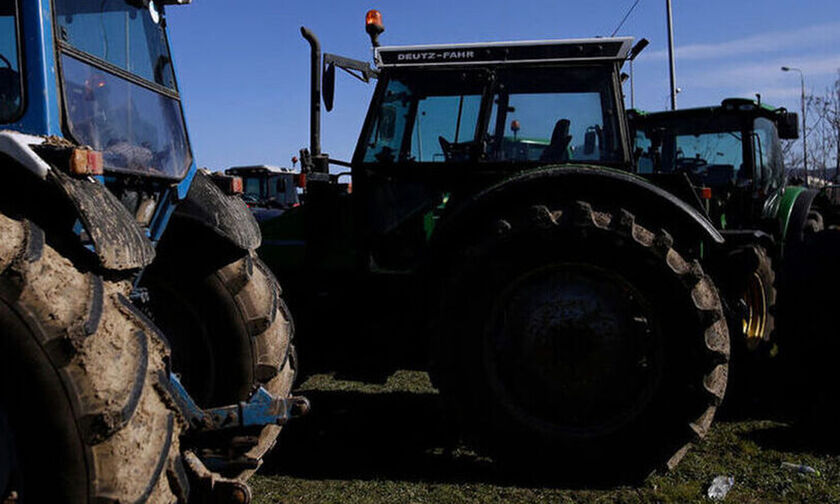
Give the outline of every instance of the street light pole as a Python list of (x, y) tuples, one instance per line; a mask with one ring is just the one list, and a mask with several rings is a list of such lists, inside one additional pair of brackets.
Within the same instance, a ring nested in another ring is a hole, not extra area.
[(805, 95), (805, 87), (804, 74), (800, 68), (784, 66), (780, 69), (785, 72), (794, 71), (798, 72), (800, 74), (801, 88), (801, 101), (802, 123), (803, 147), (803, 164), (804, 168), (806, 185), (808, 185), (807, 145), (807, 131)]
[(673, 36), (673, 30), (672, 11), (671, 0), (666, 0), (668, 35), (669, 64), (670, 74), (670, 94), (671, 110), (676, 110), (677, 106), (676, 101), (677, 90), (676, 86), (675, 71), (674, 43)]

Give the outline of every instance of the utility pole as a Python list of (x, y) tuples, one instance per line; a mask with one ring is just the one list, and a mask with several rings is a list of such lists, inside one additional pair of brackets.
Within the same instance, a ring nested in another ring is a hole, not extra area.
[(677, 93), (675, 73), (675, 64), (674, 47), (673, 28), (672, 11), (671, 0), (666, 0), (668, 35), (669, 62), (670, 66), (670, 94), (671, 110), (677, 110), (676, 97)]

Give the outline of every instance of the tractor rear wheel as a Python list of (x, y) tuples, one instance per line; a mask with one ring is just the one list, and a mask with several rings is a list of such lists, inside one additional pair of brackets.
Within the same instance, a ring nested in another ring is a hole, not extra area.
[(0, 500), (8, 499), (14, 502), (59, 502), (63, 503), (122, 502), (170, 503), (187, 500), (189, 488), (180, 456), (179, 438), (185, 422), (167, 400), (164, 390), (169, 348), (157, 329), (136, 311), (126, 297), (131, 287), (128, 282), (105, 279), (93, 271), (83, 271), (46, 242), (44, 233), (33, 223), (0, 215), (0, 445)]
[(533, 468), (546, 460), (557, 461), (547, 472), (600, 479), (635, 479), (660, 466), (674, 467), (692, 442), (705, 435), (726, 389), (730, 341), (717, 290), (696, 261), (688, 262), (674, 249), (671, 237), (665, 231), (651, 232), (625, 210), (609, 211), (579, 202), (560, 209), (539, 205), (505, 214), (484, 230), (477, 229), (445, 284), (441, 324), (436, 346), (436, 381), (459, 421), (466, 440), (515, 467)]
[[(293, 329), (291, 316), (281, 296), (281, 289), (275, 277), (261, 260), (250, 254), (210, 271), (179, 263), (149, 268), (144, 282), (150, 293), (149, 313), (172, 341), (172, 365), (199, 406), (206, 408), (226, 405), (246, 401), (256, 388), (262, 386), (276, 397), (289, 397), (295, 376), (296, 359), (292, 343)], [(280, 432), (280, 426), (270, 425), (261, 428), (215, 433), (187, 440), (209, 468), (231, 478), (248, 479), (262, 462), (262, 458), (273, 446)]]

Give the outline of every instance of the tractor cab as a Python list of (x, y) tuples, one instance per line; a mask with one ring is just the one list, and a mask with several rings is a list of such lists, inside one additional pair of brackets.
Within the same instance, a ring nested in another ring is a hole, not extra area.
[[(328, 109), (333, 105), (334, 66), (353, 71), (364, 81), (374, 76), (378, 80), (351, 163), (339, 162), (320, 153), (320, 145), (312, 144), (312, 157), (303, 154), (303, 170), (323, 174), (321, 178), (308, 176), (307, 204), (334, 198), (333, 191), (322, 190), (327, 164), (332, 163), (351, 167), (354, 190), (350, 209), (326, 212), (319, 233), (331, 227), (337, 213), (351, 213), (359, 264), (376, 272), (412, 271), (422, 260), (441, 215), (481, 191), (514, 175), (552, 165), (593, 165), (628, 170), (632, 161), (621, 90), (620, 67), (637, 53), (630, 37), (382, 47), (374, 40), (375, 69), (362, 62), (355, 62), (328, 54), (324, 55), (323, 97)], [(317, 141), (320, 100), (320, 47), (313, 44), (313, 87), (312, 139)], [(312, 45), (314, 36), (305, 29), (304, 34)], [(326, 243), (349, 242), (335, 238)]]
[(353, 163), (375, 172), (395, 163), (412, 168), (472, 164), (477, 171), (510, 169), (510, 165), (534, 165), (579, 162), (598, 164), (621, 164), (627, 156), (619, 118), (621, 100), (617, 69), (629, 52), (631, 39), (624, 38), (406, 47), (384, 47), (376, 49), (376, 62), (380, 69), (379, 82)]
[(258, 221), (282, 214), (282, 212), (300, 204), (298, 192), (299, 178), (290, 169), (264, 165), (257, 165), (253, 166), (239, 166), (226, 169), (225, 174), (242, 178), (243, 191), (241, 197), (251, 209)]
[(774, 215), (786, 183), (780, 140), (798, 138), (797, 115), (753, 100), (732, 98), (725, 100), (718, 106), (649, 113), (632, 110), (628, 112), (634, 137), (634, 151), (637, 173), (700, 205), (720, 228), (735, 227), (742, 228)]
[[(171, 213), (170, 204), (185, 196), (195, 169), (165, 28), (165, 8), (172, 4), (189, 3), (183, 0), (145, 1), (105, 0), (57, 0), (53, 2), (5, 2), (0, 12), (0, 130), (5, 130), (6, 141), (20, 144), (22, 150), (33, 147), (48, 164), (56, 163), (71, 176), (96, 176), (113, 193), (154, 241), (160, 238)], [(42, 176), (46, 173), (46, 165), (30, 159), (33, 171)]]

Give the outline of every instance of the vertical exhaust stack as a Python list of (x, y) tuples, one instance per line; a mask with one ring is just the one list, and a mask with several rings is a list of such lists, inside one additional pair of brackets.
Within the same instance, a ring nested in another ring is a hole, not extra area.
[(303, 169), (307, 163), (313, 172), (320, 173), (328, 173), (329, 157), (321, 152), (320, 137), (320, 122), (321, 82), (321, 53), (320, 42), (313, 32), (305, 27), (301, 27), (301, 35), (309, 42), (311, 49), (311, 78), (310, 140), (310, 148), (311, 160), (301, 159)]

